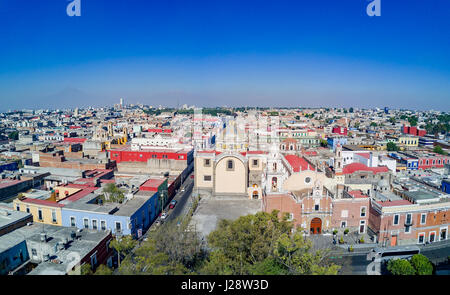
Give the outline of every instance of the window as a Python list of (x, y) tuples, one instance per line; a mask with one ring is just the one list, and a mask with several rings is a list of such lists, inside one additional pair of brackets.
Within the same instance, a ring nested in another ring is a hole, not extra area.
[(411, 230), (411, 226), (407, 225), (409, 226), (405, 226), (405, 233), (410, 233), (411, 232), (410, 228)]
[(75, 227), (76, 225), (76, 221), (75, 217), (71, 216), (73, 217), (70, 217), (70, 223), (72, 227)]
[(404, 222), (408, 225), (411, 225), (412, 215), (413, 214), (408, 213), (406, 216), (406, 221)]
[(258, 160), (254, 159), (253, 162), (253, 166), (258, 166)]
[(30, 213), (30, 209), (27, 205), (26, 210), (27, 211), (25, 212)]
[(399, 223), (399, 215), (397, 214), (395, 215), (394, 216), (393, 225), (398, 225)]
[(43, 219), (42, 213), (42, 209), (39, 208), (38, 211), (38, 220), (42, 221)]
[(423, 244), (424, 242), (425, 237), (425, 233), (420, 233), (418, 238), (418, 242), (419, 244)]
[(341, 217), (345, 217), (344, 218), (348, 217), (348, 210), (342, 210), (341, 215)]
[(204, 159), (204, 166), (206, 167), (210, 167), (211, 166), (210, 159)]
[(429, 242), (431, 243), (435, 241), (435, 232), (430, 232), (429, 237)]
[(311, 182), (311, 178), (310, 177), (306, 177), (305, 180), (306, 185), (307, 184)]
[(345, 228), (346, 226), (346, 221), (342, 221), (341, 224), (341, 228)]
[(288, 220), (289, 221), (293, 221), (294, 217), (294, 214), (293, 213), (289, 213)]
[(228, 160), (227, 163), (227, 170), (233, 170), (234, 168), (234, 164), (233, 160)]
[(31, 249), (32, 251), (32, 256), (37, 256), (37, 250), (33, 248)]
[(91, 263), (91, 267), (94, 269), (96, 267), (97, 263), (97, 252), (96, 252), (90, 257)]
[(319, 205), (317, 205), (319, 204), (315, 205), (315, 211), (319, 211)]
[(121, 222), (116, 222), (115, 225), (116, 225), (116, 229), (117, 231), (121, 231)]
[(84, 228), (88, 229), (89, 227), (89, 219), (85, 218), (83, 220), (84, 224)]
[(360, 213), (360, 217), (365, 217), (366, 215), (366, 207), (361, 207)]
[(211, 175), (204, 175), (204, 181), (211, 181)]
[(97, 220), (94, 220), (93, 218), (92, 223), (92, 228), (96, 230), (97, 230)]
[(106, 221), (105, 220), (101, 220), (101, 230), (106, 230)]
[(56, 217), (56, 210), (52, 210), (52, 222), (55, 223), (57, 222)]
[(169, 157), (166, 155), (162, 155), (163, 160), (164, 159), (167, 159)]
[(20, 205), (18, 203), (16, 206), (16, 210), (19, 211), (20, 211)]

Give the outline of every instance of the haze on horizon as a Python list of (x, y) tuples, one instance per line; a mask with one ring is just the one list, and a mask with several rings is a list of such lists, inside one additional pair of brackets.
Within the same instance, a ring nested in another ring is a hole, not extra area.
[(68, 1), (57, 0), (43, 1), (11, 1), (0, 1), (0, 34), (2, 38), (0, 49), (0, 111), (29, 108), (66, 108), (113, 105), (122, 97), (128, 103), (171, 106), (187, 104), (206, 107), (217, 106), (353, 107), (366, 108), (387, 106), (391, 108), (450, 110), (450, 2), (442, 0), (418, 1), (399, 0), (394, 2), (382, 0), (381, 17), (366, 16), (366, 0), (344, 1), (244, 1), (199, 1), (195, 4), (180, 0), (164, 1), (135, 0), (110, 2), (105, 0), (90, 1), (82, 0), (81, 17), (70, 17), (65, 14)]

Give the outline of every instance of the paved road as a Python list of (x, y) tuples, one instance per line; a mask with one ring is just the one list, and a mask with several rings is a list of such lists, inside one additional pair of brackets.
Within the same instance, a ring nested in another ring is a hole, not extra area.
[[(177, 193), (172, 200), (177, 200), (177, 203), (174, 209), (169, 209), (169, 204), (164, 208), (164, 212), (168, 212), (168, 217), (166, 218), (166, 222), (174, 219), (181, 215), (186, 211), (186, 207), (189, 202), (188, 201), (193, 189), (194, 181), (191, 177), (192, 173), (187, 176), (182, 184), (179, 189)], [(153, 223), (148, 230), (144, 233), (140, 240), (145, 239), (150, 231), (151, 228), (155, 226)], [(184, 187), (186, 191), (182, 192), (182, 190)], [(160, 217), (156, 218), (159, 219)]]
[[(367, 275), (367, 268), (372, 261), (367, 260), (367, 256), (369, 249), (361, 253), (345, 253), (333, 252), (330, 256), (331, 261), (336, 264), (341, 266), (341, 271), (340, 269), (339, 274), (350, 275)], [(446, 242), (434, 243), (435, 244), (421, 246), (421, 253), (430, 259), (434, 264), (447, 260), (447, 258), (450, 254), (450, 241), (444, 241)]]
[[(193, 189), (194, 183), (193, 178), (192, 180), (189, 176), (180, 188), (178, 194), (173, 198), (178, 201), (174, 209), (169, 210), (169, 216), (167, 217), (167, 221), (169, 221), (175, 219), (181, 215), (185, 210), (187, 203), (188, 205), (188, 200), (191, 195)], [(186, 188), (184, 192), (181, 192), (182, 188)], [(167, 212), (167, 208), (165, 211)]]

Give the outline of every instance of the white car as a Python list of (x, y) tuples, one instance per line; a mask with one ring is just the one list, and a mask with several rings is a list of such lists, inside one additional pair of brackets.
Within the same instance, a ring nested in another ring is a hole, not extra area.
[(163, 212), (161, 216), (161, 219), (163, 219), (167, 218), (168, 214), (165, 212)]

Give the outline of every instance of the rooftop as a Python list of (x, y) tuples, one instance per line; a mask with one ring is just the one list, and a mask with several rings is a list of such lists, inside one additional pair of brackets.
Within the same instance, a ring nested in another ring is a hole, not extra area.
[(357, 162), (346, 165), (343, 169), (342, 174), (351, 174), (357, 171), (366, 171), (371, 172), (375, 174), (383, 172), (389, 172), (389, 171), (388, 167), (384, 166), (378, 167), (369, 167), (361, 163), (355, 163)]
[(287, 161), (288, 161), (292, 168), (294, 172), (300, 172), (300, 170), (313, 170), (314, 168), (314, 166), (312, 165), (307, 161), (303, 158), (295, 155), (286, 155), (284, 156)]
[[(32, 215), (29, 213), (18, 211), (1, 206), (0, 209), (0, 230), (9, 226), (10, 225), (28, 218)], [(0, 241), (0, 245), (1, 247), (1, 243)]]

